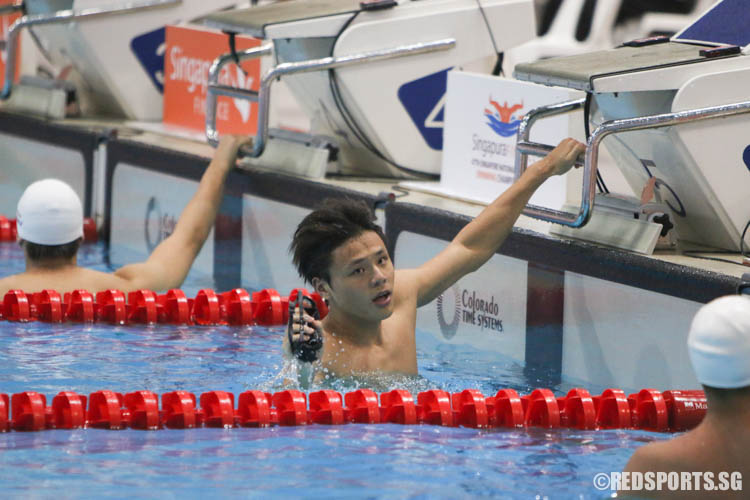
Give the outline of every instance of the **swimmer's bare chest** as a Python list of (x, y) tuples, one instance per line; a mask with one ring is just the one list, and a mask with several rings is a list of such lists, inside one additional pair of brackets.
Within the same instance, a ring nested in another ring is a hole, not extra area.
[(358, 344), (349, 342), (336, 336), (335, 332), (325, 332), (322, 363), (325, 368), (339, 376), (361, 373), (369, 373), (377, 371), (410, 374), (417, 374), (416, 347), (415, 336), (416, 312), (413, 308), (409, 311), (395, 311), (391, 317), (383, 321), (382, 328), (382, 337), (380, 342), (369, 344)]

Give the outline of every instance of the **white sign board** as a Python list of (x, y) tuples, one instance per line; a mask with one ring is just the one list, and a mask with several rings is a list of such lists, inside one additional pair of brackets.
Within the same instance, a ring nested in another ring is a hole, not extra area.
[(85, 204), (86, 165), (81, 151), (29, 139), (14, 135), (0, 134), (0, 158), (2, 158), (2, 167), (0, 167), (0, 215), (10, 218), (16, 218), (17, 203), (27, 186), (35, 181), (51, 177), (63, 180), (71, 186)]
[[(434, 192), (457, 198), (489, 204), (514, 182), (516, 134), (522, 118), (529, 111), (540, 106), (581, 98), (584, 94), (573, 90), (546, 86), (493, 76), (456, 71), (448, 73), (448, 86), (445, 112), (444, 143), (440, 185), (417, 182), (402, 183), (407, 187)], [(583, 140), (582, 113), (573, 113), (537, 121), (534, 126), (531, 139), (536, 142), (555, 145), (568, 136)], [(566, 178), (554, 177), (544, 183), (531, 199), (530, 203), (559, 210), (566, 200)]]
[[(417, 328), (428, 332), (441, 342), (456, 344), (467, 344), (481, 350), (501, 353), (521, 363), (525, 361), (528, 263), (522, 260), (496, 254), (478, 271), (468, 274), (443, 292), (437, 299), (418, 309), (417, 318)], [(399, 268), (415, 268), (436, 255), (448, 245), (446, 241), (406, 231), (400, 233), (396, 243), (395, 258)], [(488, 279), (489, 275), (498, 279)]]
[(311, 210), (251, 195), (244, 193), (243, 198), (241, 274), (241, 284), (244, 288), (256, 290), (264, 288), (273, 288), (285, 295), (295, 288), (302, 287), (312, 290), (311, 285), (305, 283), (294, 266), (288, 248), (297, 226)]
[[(198, 185), (196, 181), (146, 169), (125, 163), (117, 164), (113, 175), (112, 206), (111, 215), (110, 262), (115, 267), (146, 260), (159, 243), (172, 234), (181, 213), (195, 193)], [(212, 287), (214, 260), (214, 237), (212, 229), (191, 268), (191, 275), (199, 280), (208, 279), (202, 287)], [(187, 293), (191, 293), (189, 288), (182, 287)]]

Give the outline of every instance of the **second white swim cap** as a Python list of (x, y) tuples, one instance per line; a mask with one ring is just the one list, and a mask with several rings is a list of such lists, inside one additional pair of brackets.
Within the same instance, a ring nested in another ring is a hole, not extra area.
[(688, 349), (693, 368), (700, 383), (709, 387), (730, 389), (750, 386), (750, 297), (735, 295), (719, 298), (702, 307), (693, 319), (688, 339)]
[(33, 183), (26, 188), (17, 205), (17, 229), (19, 238), (32, 243), (43, 245), (60, 245), (69, 243), (83, 236), (83, 213), (81, 201), (73, 189), (65, 182), (55, 179), (45, 179)]

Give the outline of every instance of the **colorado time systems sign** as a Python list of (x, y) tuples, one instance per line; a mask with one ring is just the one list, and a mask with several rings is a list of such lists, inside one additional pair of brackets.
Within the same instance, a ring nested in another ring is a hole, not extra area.
[(449, 339), (454, 337), (461, 323), (478, 327), (482, 330), (499, 333), (503, 332), (503, 321), (499, 305), (494, 295), (487, 296), (475, 290), (463, 289), (455, 285), (443, 293), (437, 300), (437, 311), (438, 319), (444, 338)]

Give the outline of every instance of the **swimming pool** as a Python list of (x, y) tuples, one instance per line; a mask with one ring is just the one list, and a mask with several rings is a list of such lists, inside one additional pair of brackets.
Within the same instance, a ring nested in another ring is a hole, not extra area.
[[(0, 478), (5, 494), (15, 497), (59, 496), (148, 497), (323, 497), (411, 498), (415, 497), (602, 498), (608, 495), (595, 489), (592, 480), (598, 472), (620, 471), (636, 446), (671, 436), (641, 431), (592, 431), (532, 429), (517, 431), (415, 426), (354, 424), (339, 426), (323, 426), (143, 431), (67, 430), (0, 434)], [(184, 389), (197, 394), (211, 390), (223, 390), (237, 394), (250, 389), (277, 390), (283, 362), (280, 353), (283, 328), (239, 327), (132, 326), (21, 324), (0, 321), (0, 392), (8, 394), (31, 389), (46, 394), (49, 399), (63, 389), (85, 394), (103, 389), (125, 392), (148, 389), (159, 394)], [(403, 387), (414, 393), (433, 387), (453, 392), (475, 387), (488, 396), (501, 388), (513, 388), (524, 394), (537, 386), (514, 361), (472, 347), (442, 344), (426, 332), (417, 331), (420, 379), (386, 378), (372, 381), (352, 380), (332, 384), (342, 392), (376, 383), (378, 392)], [(1, 275), (22, 269), (22, 255), (16, 245), (0, 244)], [(87, 244), (80, 255), (80, 264), (106, 270), (104, 248)], [(208, 285), (203, 277), (190, 276), (184, 288), (189, 295)], [(570, 387), (564, 383), (552, 389), (562, 396)], [(604, 387), (587, 387), (594, 394)]]

